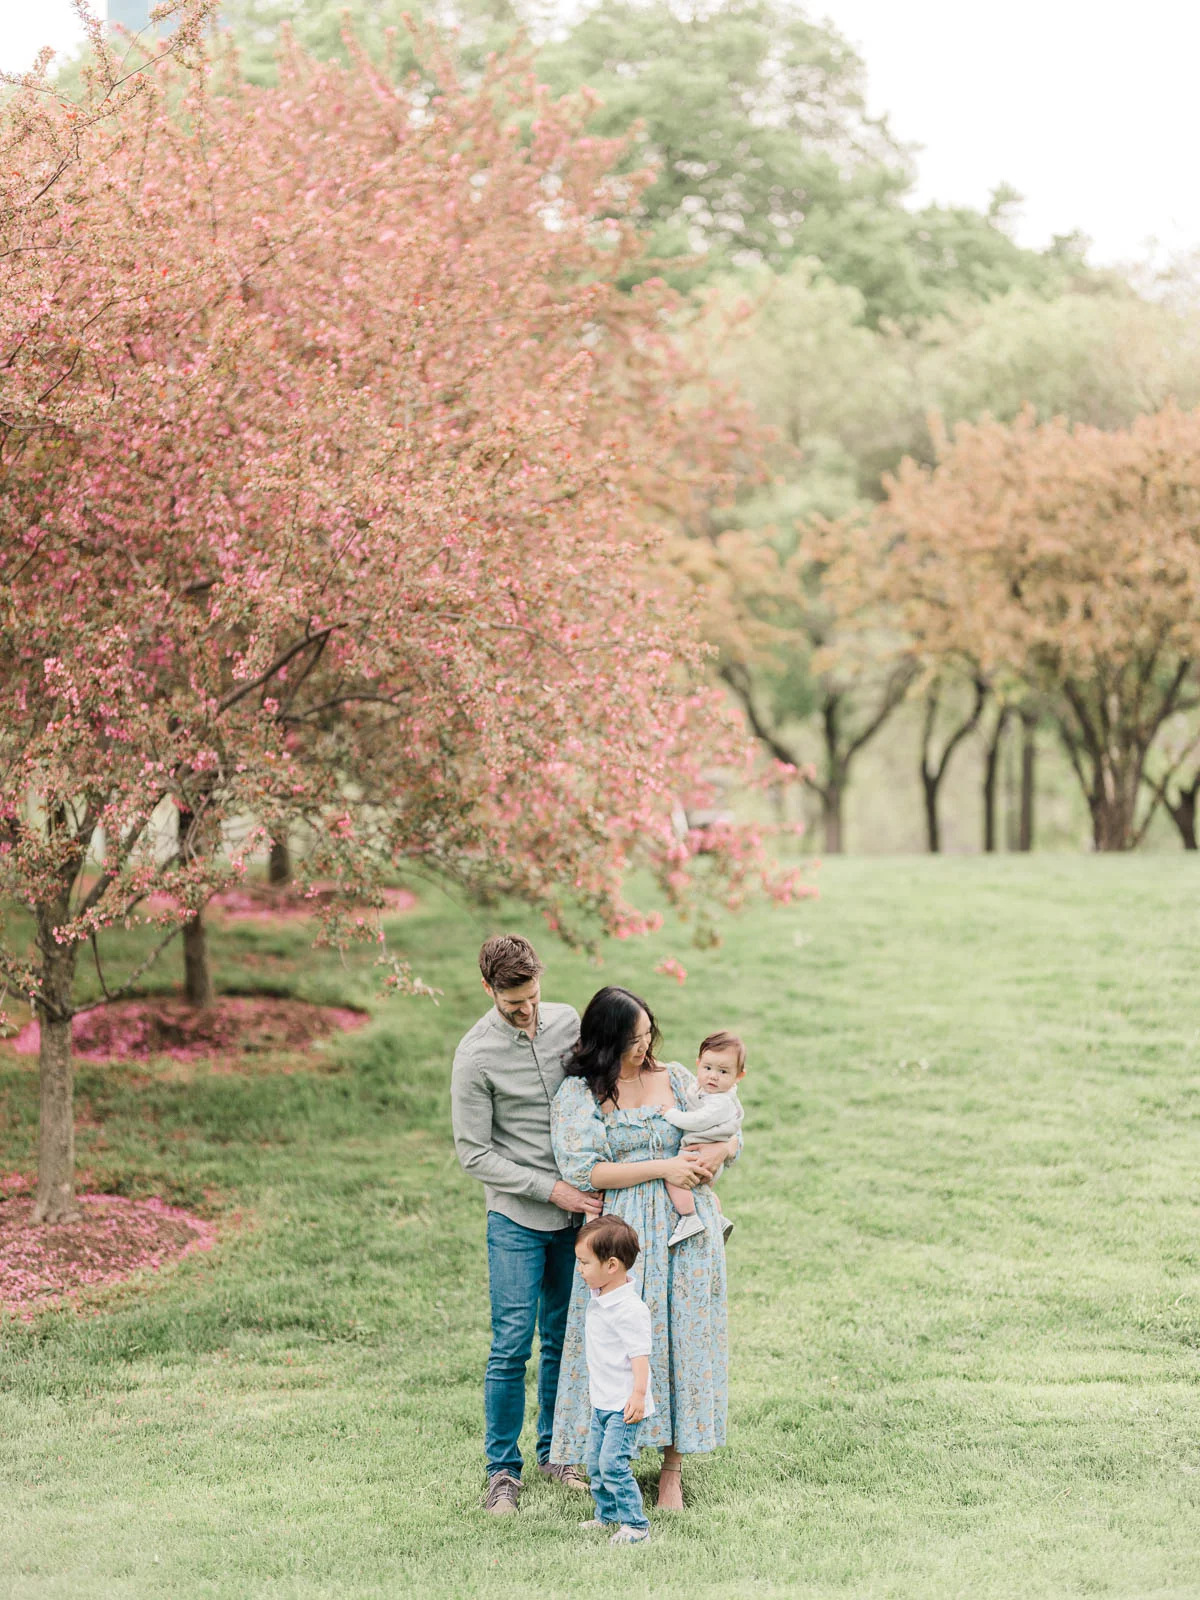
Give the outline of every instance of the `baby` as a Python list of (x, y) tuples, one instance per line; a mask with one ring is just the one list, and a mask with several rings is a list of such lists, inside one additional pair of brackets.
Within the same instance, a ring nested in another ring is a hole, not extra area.
[[(738, 1133), (744, 1115), (737, 1096), (737, 1085), (745, 1073), (746, 1051), (741, 1039), (729, 1032), (716, 1032), (701, 1043), (697, 1060), (697, 1089), (687, 1091), (688, 1110), (667, 1109), (661, 1113), (665, 1119), (684, 1133), (683, 1147), (727, 1142)], [(695, 1200), (691, 1191), (668, 1182), (666, 1188), (680, 1219), (667, 1244), (674, 1246), (704, 1230), (704, 1223), (697, 1214)], [(723, 1237), (727, 1239), (734, 1225), (730, 1219), (722, 1216)]]

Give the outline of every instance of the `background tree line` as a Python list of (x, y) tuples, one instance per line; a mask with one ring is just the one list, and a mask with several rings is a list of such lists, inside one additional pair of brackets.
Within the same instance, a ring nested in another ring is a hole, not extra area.
[[(959, 848), (967, 841), (953, 769), (967, 754), (978, 768), (979, 846), (1031, 848), (1037, 836), (1037, 790), (1057, 812), (1078, 769), (1046, 693), (1019, 699), (956, 659), (925, 656), (900, 637), (874, 597), (826, 582), (830, 545), (820, 526), (882, 503), (887, 476), (905, 459), (932, 465), (931, 415), (948, 425), (1024, 413), (1116, 430), (1174, 400), (1186, 409), (1200, 401), (1200, 327), (1192, 295), (1139, 294), (1125, 277), (1088, 266), (1083, 238), (1064, 233), (1043, 251), (1019, 247), (1010, 226), (1021, 197), (1001, 186), (988, 208), (907, 205), (915, 177), (912, 155), (865, 106), (866, 65), (834, 28), (784, 0), (735, 0), (713, 7), (603, 0), (564, 22), (553, 8), (498, 0), (425, 6), (424, 16), (450, 38), (464, 81), (480, 81), (492, 56), (527, 41), (534, 74), (558, 95), (588, 95), (590, 132), (626, 141), (621, 167), (639, 187), (633, 211), (649, 245), (620, 275), (623, 288), (660, 275), (689, 297), (679, 336), (770, 428), (743, 451), (736, 506), (703, 513), (682, 528), (674, 564), (692, 586), (707, 637), (719, 650), (717, 672), (767, 751), (801, 769), (826, 851), (870, 844), (847, 835), (847, 798), (870, 750), (883, 740), (889, 767), (908, 770), (902, 786), (919, 804), (927, 848), (941, 849), (948, 794)], [(417, 8), (392, 0), (227, 0), (219, 14), (249, 82), (275, 83), (285, 36), (320, 59), (365, 53), (399, 80), (418, 76), (431, 98), (439, 86), (406, 21)], [(1186, 684), (1140, 769), (1147, 810), (1120, 838), (1124, 848), (1170, 817), (1190, 848), (1196, 799), (1187, 765), (1191, 692)], [(1021, 793), (1008, 829), (997, 820), (1000, 777), (1019, 761)], [(287, 878), (286, 840), (275, 842), (273, 876)]]
[[(906, 204), (915, 179), (912, 155), (864, 105), (865, 64), (831, 26), (780, 0), (732, 0), (714, 7), (604, 0), (563, 25), (549, 9), (486, 1), (428, 10), (454, 37), (469, 72), (523, 32), (533, 43), (536, 74), (560, 95), (583, 90), (596, 97), (588, 124), (598, 136), (632, 136), (623, 167), (653, 173), (636, 207), (650, 249), (623, 277), (626, 287), (656, 272), (689, 294), (694, 310), (684, 337), (701, 340), (710, 367), (750, 400), (773, 434), (763, 459), (746, 456), (736, 506), (702, 515), (686, 527), (676, 556), (719, 653), (717, 671), (768, 752), (804, 771), (827, 851), (846, 848), (846, 795), (869, 747), (881, 739), (907, 747), (928, 849), (942, 848), (944, 800), (952, 765), (972, 749), (979, 768), (979, 847), (1002, 846), (997, 794), (1005, 763), (1021, 771), (1010, 842), (1026, 850), (1036, 841), (1039, 750), (1051, 792), (1078, 778), (1097, 848), (1126, 848), (1144, 838), (1156, 812), (1172, 819), (1186, 847), (1195, 847), (1196, 776), (1189, 762), (1193, 690), (1190, 664), (1137, 764), (1138, 797), (1126, 824), (1097, 823), (1097, 778), (1080, 767), (1079, 730), (1057, 713), (1059, 685), (1042, 668), (1035, 693), (959, 654), (921, 649), (874, 586), (844, 582), (845, 562), (866, 559), (853, 541), (836, 554), (833, 525), (886, 502), (888, 477), (906, 459), (929, 468), (936, 457), (929, 418), (955, 423), (1032, 417), (1118, 431), (1173, 400), (1186, 409), (1200, 402), (1200, 325), (1186, 296), (1141, 295), (1122, 275), (1089, 267), (1085, 240), (1066, 233), (1042, 251), (1019, 247), (1010, 228), (1021, 197), (1001, 186), (987, 209)], [(282, 24), (316, 54), (342, 54), (342, 7), (325, 0), (234, 0), (224, 10), (251, 79), (270, 82)], [(366, 46), (402, 74), (416, 67), (399, 0), (360, 1), (349, 13)]]

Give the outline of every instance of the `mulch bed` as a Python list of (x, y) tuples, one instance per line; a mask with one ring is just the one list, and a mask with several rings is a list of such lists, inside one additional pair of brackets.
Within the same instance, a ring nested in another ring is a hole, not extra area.
[(82, 1214), (80, 1221), (49, 1225), (33, 1225), (31, 1183), (19, 1174), (0, 1176), (0, 1309), (27, 1321), (39, 1311), (59, 1306), (79, 1307), (84, 1293), (119, 1284), (138, 1272), (155, 1271), (190, 1254), (211, 1249), (217, 1237), (213, 1223), (156, 1199), (130, 1199), (118, 1196), (85, 1194), (78, 1197)]
[[(320, 1007), (287, 997), (261, 996), (221, 996), (209, 1009), (199, 1010), (178, 999), (167, 997), (121, 1001), (77, 1016), (72, 1025), (73, 1055), (82, 1061), (139, 1061), (162, 1055), (184, 1062), (210, 1057), (223, 1058), (228, 1070), (236, 1071), (238, 1058), (253, 1054), (304, 1050), (340, 1031), (350, 1031), (367, 1023), (368, 1013), (341, 1007)], [(36, 1055), (39, 1047), (39, 1024), (32, 1020), (8, 1042), (19, 1055)]]

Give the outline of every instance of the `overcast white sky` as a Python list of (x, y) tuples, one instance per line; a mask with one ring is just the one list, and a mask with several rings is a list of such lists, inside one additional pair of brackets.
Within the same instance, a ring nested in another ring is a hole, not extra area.
[[(1160, 253), (1200, 248), (1200, 184), (1197, 180), (1196, 72), (1200, 54), (1200, 5), (1190, 0), (955, 0), (811, 0), (809, 11), (826, 16), (859, 48), (867, 63), (871, 110), (888, 113), (897, 136), (918, 145), (919, 198), (984, 205), (994, 186), (1007, 180), (1026, 197), (1018, 237), (1030, 245), (1045, 245), (1054, 233), (1080, 228), (1094, 240), (1093, 259), (1099, 263), (1140, 259), (1153, 239)], [(44, 43), (69, 49), (78, 35), (69, 0), (0, 0), (0, 69), (21, 70)]]

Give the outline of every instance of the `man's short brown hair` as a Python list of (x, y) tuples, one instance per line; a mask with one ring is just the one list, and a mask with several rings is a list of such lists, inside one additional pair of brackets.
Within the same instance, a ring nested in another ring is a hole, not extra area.
[(539, 976), (544, 969), (532, 945), (523, 937), (512, 935), (499, 935), (485, 941), (479, 952), (479, 966), (484, 981), (491, 989), (502, 992), (517, 988)]
[(739, 1075), (745, 1071), (746, 1051), (743, 1041), (736, 1035), (727, 1031), (718, 1031), (705, 1038), (699, 1047), (698, 1058), (710, 1051), (716, 1052), (733, 1051), (736, 1058), (737, 1070)]
[(604, 1262), (615, 1256), (627, 1270), (632, 1268), (640, 1252), (640, 1243), (637, 1233), (627, 1221), (615, 1215), (603, 1215), (586, 1223), (579, 1231), (577, 1242), (586, 1242), (588, 1249), (597, 1260)]

